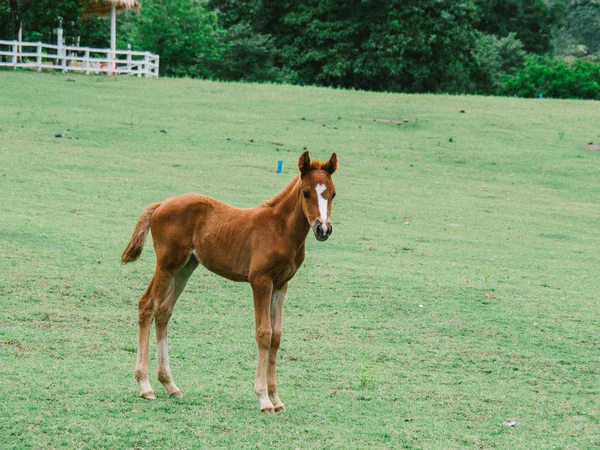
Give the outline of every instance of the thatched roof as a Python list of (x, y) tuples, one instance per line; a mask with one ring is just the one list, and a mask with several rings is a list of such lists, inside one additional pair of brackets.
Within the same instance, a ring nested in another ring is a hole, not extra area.
[(139, 11), (140, 5), (137, 0), (83, 0), (84, 5), (83, 14), (82, 12), (83, 17), (102, 16), (110, 16), (111, 14), (112, 5), (115, 4), (117, 12), (122, 12), (128, 10), (133, 10), (137, 12)]

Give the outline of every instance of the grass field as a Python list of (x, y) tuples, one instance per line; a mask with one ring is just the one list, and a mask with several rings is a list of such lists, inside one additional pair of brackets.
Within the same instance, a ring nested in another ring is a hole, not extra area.
[[(600, 143), (599, 102), (383, 94), (278, 86), (229, 84), (187, 80), (107, 78), (3, 71), (0, 80), (0, 448), (253, 448), (600, 449), (600, 154), (585, 149), (589, 141)], [(250, 288), (198, 269), (179, 301), (169, 328), (171, 367), (184, 399), (170, 399), (155, 378), (156, 402), (141, 400), (133, 377), (137, 330), (137, 301), (153, 272), (154, 257), (149, 244), (137, 264), (121, 266), (119, 258), (145, 205), (184, 192), (197, 192), (246, 208), (273, 196), (294, 176), (297, 159), (305, 146), (320, 160), (336, 150), (340, 161), (331, 240), (320, 244), (309, 234), (306, 262), (290, 285), (284, 312), (284, 332), (278, 372), (279, 392), (289, 411), (273, 416), (260, 415), (253, 390), (256, 353)], [(283, 161), (283, 174), (274, 173), (278, 159)], [(511, 418), (517, 427), (502, 427)]]

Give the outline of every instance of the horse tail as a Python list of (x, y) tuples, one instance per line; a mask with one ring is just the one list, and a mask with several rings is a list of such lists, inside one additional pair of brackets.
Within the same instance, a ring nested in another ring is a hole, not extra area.
[(135, 261), (138, 259), (142, 252), (143, 248), (150, 226), (150, 219), (155, 210), (159, 207), (161, 203), (154, 203), (145, 208), (140, 217), (137, 223), (130, 241), (127, 247), (124, 251), (121, 257), (122, 264), (124, 264)]

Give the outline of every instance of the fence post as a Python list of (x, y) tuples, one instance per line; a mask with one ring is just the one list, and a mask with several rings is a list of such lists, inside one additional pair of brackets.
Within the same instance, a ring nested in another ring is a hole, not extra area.
[(89, 62), (90, 53), (89, 48), (86, 48), (84, 56), (83, 65), (83, 66), (85, 69), (85, 74), (88, 75), (89, 75), (90, 71), (89, 69), (90, 63), (89, 65), (90, 61)]
[(65, 60), (60, 57), (62, 57), (64, 52), (63, 45), (63, 38), (62, 19), (63, 18), (59, 17), (59, 26), (57, 30), (57, 54), (58, 58), (57, 62), (60, 67), (63, 67), (64, 72)]
[(22, 63), (23, 61), (22, 54), (23, 50), (21, 45), (22, 41), (22, 26), (20, 26), (18, 32), (18, 42), (19, 40), (18, 51), (19, 55), (18, 58), (18, 62)]
[(42, 66), (41, 68), (42, 62), (42, 46), (41, 42), (38, 42), (37, 45), (37, 52), (36, 50), (37, 55), (36, 59), (37, 67), (37, 71), (40, 72), (41, 72)]
[(131, 44), (127, 44), (127, 74), (130, 74), (131, 72), (131, 62), (132, 58), (131, 51)]
[(145, 59), (145, 55), (144, 57), (144, 61), (140, 60), (136, 60), (136, 73), (138, 78), (142, 77), (142, 74), (145, 67), (145, 62), (144, 64)]
[(116, 54), (116, 2), (110, 2), (111, 6), (111, 30), (110, 49), (109, 64), (106, 65), (109, 70), (108, 74), (109, 76), (113, 73), (116, 73), (116, 63), (115, 65)]
[(12, 56), (13, 70), (16, 70), (17, 66), (17, 41), (13, 41), (13, 52)]
[(150, 55), (148, 51), (147, 51), (145, 52), (144, 53), (144, 75), (145, 77), (149, 77), (151, 68), (150, 67)]
[(160, 57), (157, 53), (156, 57), (155, 62), (156, 60), (155, 69), (155, 76), (158, 77), (159, 77), (159, 67)]

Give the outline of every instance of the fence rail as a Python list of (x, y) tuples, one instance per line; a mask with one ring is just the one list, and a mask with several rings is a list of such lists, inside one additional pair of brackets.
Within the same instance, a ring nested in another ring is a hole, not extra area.
[(15, 68), (27, 68), (39, 71), (44, 69), (51, 70), (60, 70), (64, 72), (82, 72), (87, 75), (91, 73), (113, 75), (122, 74), (149, 77), (159, 77), (159, 56), (151, 53), (127, 50), (115, 50), (84, 47), (46, 44), (39, 42), (35, 43), (14, 41), (6, 41), (0, 40), (0, 65)]

